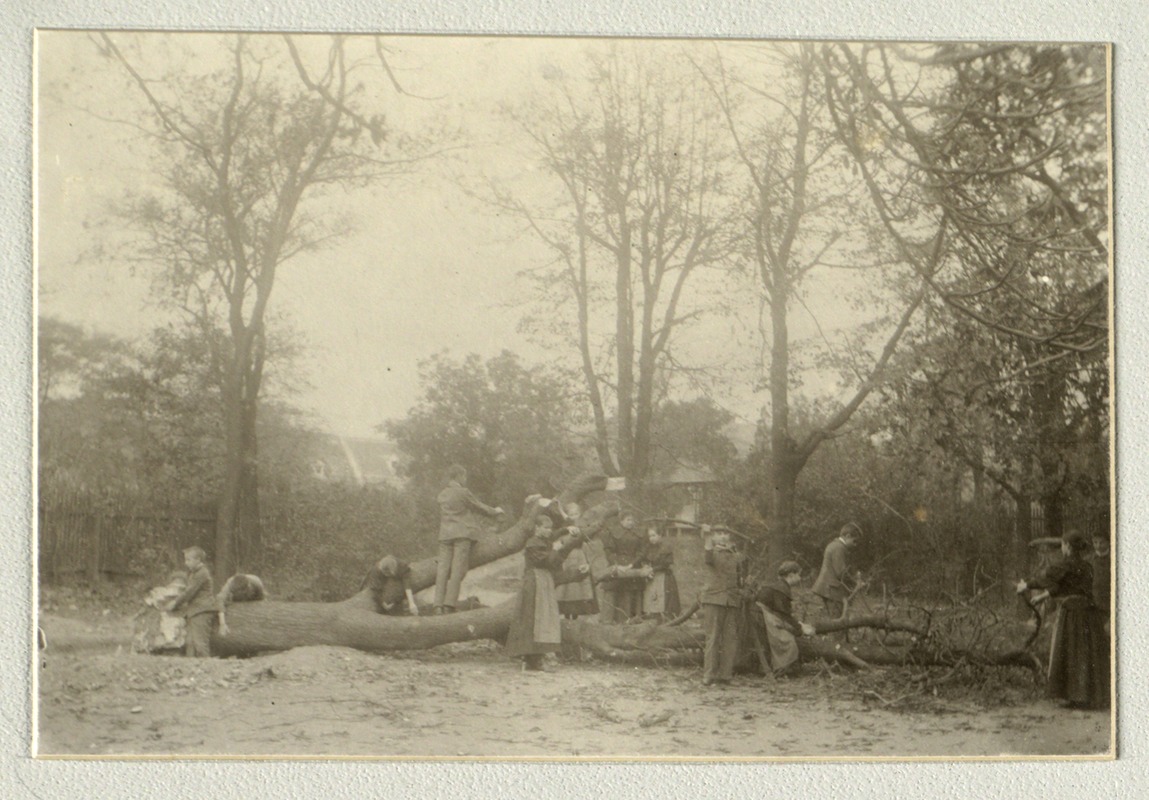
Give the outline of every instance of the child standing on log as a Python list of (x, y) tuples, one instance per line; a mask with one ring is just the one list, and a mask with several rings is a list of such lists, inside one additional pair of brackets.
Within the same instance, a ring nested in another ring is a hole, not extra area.
[(706, 637), (704, 664), (703, 685), (730, 683), (737, 656), (738, 640), (738, 621), (742, 604), (742, 586), (746, 570), (746, 557), (736, 550), (729, 530), (723, 527), (703, 526), (704, 548), (704, 569), (705, 581), (700, 598)]
[(559, 651), (561, 641), (561, 628), (559, 608), (555, 593), (556, 577), (567, 578), (587, 574), (589, 567), (585, 564), (570, 573), (563, 574), (562, 566), (567, 554), (583, 542), (576, 528), (567, 537), (555, 538), (554, 524), (550, 516), (540, 513), (535, 521), (534, 533), (528, 540), (524, 548), (525, 567), (516, 610), (510, 626), (506, 647), (509, 656), (523, 658), (523, 671), (536, 672), (543, 670), (543, 657), (546, 653)]
[(477, 516), (498, 517), (504, 513), (501, 507), (493, 508), (482, 503), (466, 488), (467, 472), (461, 465), (455, 464), (448, 469), (448, 484), (439, 494), (437, 499), (440, 507), (440, 529), (438, 539), (437, 570), (434, 598), (434, 613), (439, 614), (455, 612), (462, 581), (469, 567), (470, 552), (474, 541), (478, 538), (480, 524)]
[(185, 657), (210, 657), (210, 642), (212, 627), (218, 608), (214, 595), (212, 577), (205, 564), (205, 551), (197, 545), (183, 550), (185, 565), (188, 571), (187, 588), (170, 604), (169, 611), (180, 614), (186, 619), (185, 638)]

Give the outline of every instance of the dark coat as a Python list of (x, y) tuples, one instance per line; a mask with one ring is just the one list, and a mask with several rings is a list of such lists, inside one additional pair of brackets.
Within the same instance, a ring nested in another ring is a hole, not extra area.
[(1092, 585), (1092, 593), (1094, 604), (1106, 614), (1110, 614), (1111, 600), (1111, 554), (1101, 555), (1094, 554), (1092, 561), (1093, 578)]
[(536, 636), (536, 615), (539, 609), (549, 614), (553, 605), (554, 625), (558, 626), (558, 607), (555, 595), (555, 581), (574, 578), (578, 573), (564, 573), (562, 567), (567, 554), (582, 541), (575, 538), (565, 539), (559, 549), (554, 549), (552, 541), (533, 535), (524, 546), (524, 569), (522, 587), (519, 593), (506, 644), (506, 651), (509, 656), (537, 655), (557, 651), (560, 646), (560, 641), (540, 641)]
[(796, 636), (802, 636), (800, 624), (792, 614), (792, 589), (782, 578), (776, 578), (763, 586), (756, 596), (755, 600), (764, 606), (780, 619), (786, 629)]
[(1110, 672), (1108, 635), (1104, 631), (1105, 615), (1093, 602), (1093, 567), (1078, 556), (1070, 556), (1050, 566), (1034, 577), (1026, 580), (1027, 587), (1034, 589), (1046, 589), (1059, 604), (1051, 645), (1047, 693), (1051, 697), (1092, 708), (1107, 708), (1110, 702)]
[(616, 523), (600, 533), (600, 537), (607, 557), (611, 565), (628, 566), (634, 565), (642, 556), (647, 541), (637, 528), (629, 530)]
[(463, 539), (477, 540), (481, 529), (480, 515), (491, 517), (498, 515), (495, 509), (482, 503), (471, 492), (456, 481), (451, 481), (439, 494), (437, 499), (440, 507), (440, 529), (438, 538), (440, 542)]
[(705, 605), (731, 606), (736, 607), (741, 605), (742, 599), (741, 587), (745, 577), (746, 567), (746, 558), (743, 554), (730, 550), (706, 550), (704, 556), (704, 574), (705, 580), (700, 597), (700, 602)]
[(401, 559), (390, 557), (385, 559), (382, 568), (377, 564), (370, 569), (361, 584), (360, 589), (370, 589), (377, 613), (391, 615), (401, 615), (409, 612), (406, 594), (409, 585), (410, 565)]
[(185, 618), (190, 618), (199, 614), (218, 610), (218, 605), (214, 595), (213, 583), (211, 575), (206, 566), (202, 564), (189, 574), (186, 589), (177, 597), (172, 606), (171, 612), (181, 615)]
[(841, 602), (847, 598), (852, 587), (852, 583), (847, 561), (849, 546), (841, 537), (837, 537), (826, 546), (820, 571), (812, 589), (814, 593), (821, 597)]

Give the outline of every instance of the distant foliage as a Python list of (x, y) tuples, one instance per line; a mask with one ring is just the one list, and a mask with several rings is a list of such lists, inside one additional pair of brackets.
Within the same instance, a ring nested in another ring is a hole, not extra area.
[(261, 502), (267, 545), (265, 579), (269, 589), (281, 600), (337, 601), (353, 595), (371, 564), (388, 553), (408, 561), (431, 555), (435, 538), (416, 524), (414, 502), (400, 491), (389, 487), (356, 487), (349, 484), (315, 484), (288, 492), (262, 494)]
[(459, 361), (441, 353), (419, 364), (423, 396), (404, 419), (390, 421), (381, 426), (407, 457), (401, 469), (418, 497), (424, 521), (436, 519), (435, 496), (444, 484), (448, 466), (457, 462), (468, 470), (468, 486), (486, 502), (516, 512), (525, 497), (532, 493), (552, 494), (585, 466), (578, 431), (581, 410), (567, 375), (550, 366), (525, 366), (516, 355), (507, 350), (485, 362), (474, 353)]

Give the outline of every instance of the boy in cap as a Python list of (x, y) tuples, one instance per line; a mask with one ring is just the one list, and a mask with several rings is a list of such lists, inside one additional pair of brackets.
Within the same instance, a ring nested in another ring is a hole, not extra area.
[(737, 656), (738, 638), (738, 620), (742, 604), (742, 586), (746, 570), (746, 557), (737, 551), (729, 529), (723, 526), (712, 528), (703, 525), (704, 565), (705, 581), (700, 598), (706, 637), (704, 660), (703, 685), (730, 683)]

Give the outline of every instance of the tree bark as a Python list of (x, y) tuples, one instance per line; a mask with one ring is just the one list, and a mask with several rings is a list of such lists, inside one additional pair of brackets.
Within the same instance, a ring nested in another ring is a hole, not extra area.
[[(227, 609), (229, 637), (214, 636), (212, 646), (221, 655), (244, 655), (311, 645), (340, 645), (376, 652), (400, 649), (422, 649), (453, 641), (504, 637), (512, 611), (508, 605), (439, 617), (394, 617), (377, 614), (369, 589), (365, 589), (345, 600), (334, 603), (264, 602), (231, 604)], [(540, 507), (529, 497), (522, 516), (506, 530), (476, 542), (471, 551), (470, 566), (474, 568), (520, 551), (531, 534)], [(558, 496), (560, 503), (579, 502), (593, 492), (605, 489), (606, 477), (599, 475), (589, 475), (578, 479)], [(411, 565), (410, 584), (414, 592), (434, 585), (436, 575), (436, 558), (419, 560)], [(585, 527), (594, 526), (618, 510), (613, 505), (599, 504), (584, 512), (582, 523)]]
[[(229, 636), (213, 635), (212, 652), (221, 656), (246, 656), (304, 646), (346, 646), (369, 652), (424, 649), (448, 643), (481, 640), (505, 641), (515, 611), (516, 597), (497, 606), (439, 616), (389, 616), (376, 613), (369, 591), (365, 590), (337, 604), (264, 601), (232, 604), (227, 608)], [(705, 636), (696, 628), (650, 622), (634, 625), (602, 625), (579, 620), (562, 620), (563, 644), (588, 651), (598, 658), (639, 663), (689, 663), (701, 655)], [(986, 656), (966, 653), (958, 649), (948, 651), (945, 658), (931, 656), (910, 645), (889, 647), (847, 648), (814, 636), (797, 639), (803, 660), (821, 659), (863, 669), (872, 664), (934, 663), (951, 664), (963, 657), (983, 663), (997, 663), (1033, 667), (1037, 660), (1022, 647), (1017, 652)], [(507, 530), (478, 542), (472, 551), (472, 566), (479, 566), (520, 551), (529, 536), (540, 506), (529, 497), (521, 518)], [(817, 622), (814, 628), (820, 633), (863, 627), (922, 635), (927, 631), (911, 622), (872, 615), (849, 619)], [(580, 501), (589, 493), (606, 488), (604, 476), (587, 476), (559, 495), (561, 502)], [(435, 558), (413, 563), (410, 584), (415, 591), (434, 584)], [(593, 527), (617, 510), (612, 505), (598, 504), (583, 514), (584, 527)]]
[(227, 613), (229, 636), (212, 635), (212, 652), (221, 656), (237, 655), (246, 656), (262, 652), (287, 650), (295, 647), (324, 645), (350, 647), (369, 652), (424, 649), (447, 643), (483, 639), (505, 639), (514, 610), (514, 599), (498, 606), (442, 616), (388, 616), (377, 613), (370, 606), (370, 597), (361, 593), (339, 603), (307, 603), (263, 601), (229, 605)]
[(218, 506), (213, 564), (218, 575), (229, 575), (239, 572), (258, 572), (262, 554), (262, 537), (258, 496), (258, 445), (256, 429), (258, 410), (258, 393), (262, 370), (261, 342), (256, 332), (233, 320), (233, 337), (236, 343), (223, 392), (223, 411), (225, 426), (225, 460), (224, 481)]
[[(380, 615), (359, 601), (360, 595), (338, 603), (294, 603), (267, 601), (234, 604), (228, 608), (229, 636), (213, 635), (212, 652), (220, 656), (246, 656), (304, 646), (342, 646), (372, 652), (425, 649), (449, 643), (482, 640), (505, 641), (515, 610), (515, 598), (496, 606), (443, 616), (409, 617)], [(562, 637), (565, 647), (584, 650), (603, 660), (642, 663), (691, 663), (700, 659), (705, 637), (700, 630), (651, 622), (635, 625), (605, 625), (579, 620), (562, 620)], [(822, 660), (864, 670), (872, 666), (951, 666), (964, 659), (972, 663), (997, 666), (1016, 666), (1040, 671), (1041, 661), (1026, 649), (994, 653), (974, 653), (954, 647), (943, 654), (926, 651), (914, 643), (903, 645), (843, 645), (816, 637), (801, 637), (797, 639), (801, 661)], [(871, 616), (817, 623), (818, 633), (865, 627), (900, 632), (921, 633), (919, 627)]]

